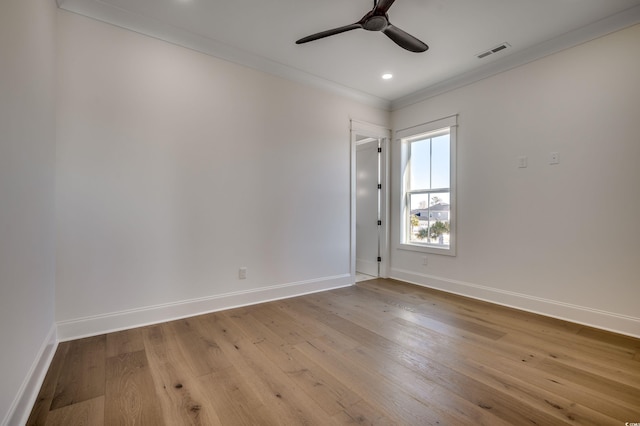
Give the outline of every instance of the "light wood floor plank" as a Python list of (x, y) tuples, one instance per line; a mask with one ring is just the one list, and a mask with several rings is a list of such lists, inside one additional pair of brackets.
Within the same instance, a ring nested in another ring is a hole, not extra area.
[[(622, 354), (622, 358), (612, 358), (613, 348), (609, 347), (610, 352), (599, 354), (597, 359), (607, 359), (607, 362), (590, 363), (591, 356), (584, 346), (608, 345), (609, 336), (616, 336), (611, 333), (595, 330), (600, 340), (587, 340), (582, 338), (587, 327), (573, 325), (565, 327), (565, 322), (541, 317), (541, 323), (561, 323), (561, 328), (554, 333), (567, 333), (561, 330), (571, 329), (570, 334), (563, 334), (557, 337), (551, 336), (551, 332), (547, 332), (543, 337), (526, 330), (506, 334), (500, 337), (500, 345), (494, 346), (502, 354), (511, 350), (515, 358), (526, 359), (530, 362), (534, 359), (542, 359), (550, 356), (559, 361), (614, 380), (629, 384), (637, 383), (640, 379), (640, 370), (634, 361), (628, 360), (629, 348), (633, 348), (636, 340), (625, 336), (618, 337), (618, 341), (633, 342), (625, 348), (615, 348), (615, 353)], [(397, 316), (451, 337), (455, 337), (455, 331), (438, 322), (431, 318), (437, 318), (441, 315), (433, 306), (429, 306), (429, 311), (425, 316), (423, 313), (402, 311)], [(472, 341), (484, 345), (482, 341), (478, 340), (478, 334), (467, 333), (459, 337), (464, 337), (465, 341)], [(494, 325), (508, 332), (508, 327), (513, 321), (503, 319), (505, 325)], [(451, 317), (453, 307), (444, 312)], [(466, 312), (458, 312), (457, 316), (466, 316)], [(567, 340), (575, 343), (567, 345)], [(579, 331), (580, 336), (573, 336)], [(574, 347), (580, 341), (580, 346)]]
[(159, 402), (155, 390), (152, 378), (150, 373), (145, 350), (118, 355), (118, 356), (107, 358), (105, 404), (105, 423), (109, 425), (155, 425), (160, 426), (165, 424), (158, 406)]
[(29, 418), (29, 425), (123, 424), (176, 425), (308, 425), (357, 424), (382, 425), (618, 425), (640, 421), (640, 340), (392, 280), (378, 279), (359, 283), (355, 286), (189, 318), (60, 344)]
[(245, 380), (244, 376), (233, 365), (208, 375), (197, 378), (199, 385), (203, 388), (207, 400), (215, 412), (222, 425), (279, 425), (278, 416), (265, 403), (253, 386)]
[(139, 328), (110, 333), (106, 335), (106, 356), (109, 357), (117, 356), (123, 354), (140, 351), (145, 349), (140, 327)]
[(44, 381), (29, 418), (26, 426), (45, 425), (50, 411), (52, 401), (54, 397), (59, 376), (63, 370), (63, 367), (71, 342), (61, 342), (58, 346), (55, 353), (46, 375)]
[(205, 391), (196, 379), (194, 379), (179, 348), (180, 342), (175, 335), (174, 329), (167, 324), (162, 324), (142, 328), (141, 332), (146, 351), (150, 371), (153, 378), (156, 394), (159, 398), (164, 420), (167, 425), (177, 426), (188, 425), (223, 425), (210, 403)]
[(229, 367), (231, 364), (224, 353), (221, 350), (217, 342), (203, 333), (197, 318), (189, 318), (183, 320), (173, 321), (167, 325), (171, 328), (174, 336), (180, 342), (178, 346), (182, 352), (184, 359), (195, 377), (210, 374), (218, 370)]
[(62, 369), (55, 387), (55, 392), (50, 409), (53, 410), (87, 400), (96, 398), (100, 396), (104, 396), (105, 388), (106, 335), (77, 340), (69, 343), (69, 348), (64, 358)]
[[(454, 342), (440, 339), (437, 345), (421, 344), (430, 340), (428, 334), (416, 333), (417, 329), (410, 324), (401, 325), (398, 321), (396, 325), (383, 333), (393, 333), (415, 351), (430, 360), (436, 360), (447, 367), (450, 372), (456, 371), (464, 377), (462, 389), (467, 390), (474, 383), (490, 386), (478, 394), (485, 395), (485, 399), (477, 402), (483, 406), (508, 406), (521, 413), (529, 407), (543, 402), (556, 408), (571, 406), (572, 402), (582, 402), (589, 393), (587, 389), (572, 383), (572, 387), (577, 389), (575, 401), (566, 400), (564, 393), (556, 393), (559, 389), (549, 385), (554, 382), (545, 383), (537, 379), (544, 373), (537, 367), (540, 363), (513, 359), (509, 357), (502, 357), (494, 351), (464, 342), (458, 342), (455, 351), (447, 350)], [(508, 404), (489, 403), (486, 398), (494, 398), (506, 391), (510, 397), (517, 397), (519, 401), (513, 401)], [(610, 400), (610, 407), (622, 408), (617, 400)], [(588, 418), (598, 419), (603, 416), (583, 410), (589, 413)], [(443, 386), (451, 385), (457, 381), (447, 380), (442, 383)], [(577, 414), (568, 413), (566, 419), (577, 418)], [(551, 375), (551, 379), (559, 384), (560, 377)], [(592, 403), (601, 404), (597, 400), (587, 398)], [(572, 411), (580, 411), (580, 406), (576, 405)], [(613, 420), (605, 416), (606, 424)], [(398, 332), (403, 329), (406, 335)], [(545, 423), (553, 420), (546, 418)], [(474, 354), (471, 357), (464, 354)], [(544, 386), (537, 386), (533, 384), (541, 384)], [(525, 407), (520, 403), (525, 402)]]
[[(366, 403), (355, 393), (325, 370), (298, 351), (286, 341), (267, 327), (264, 323), (250, 315), (246, 315), (236, 321), (250, 338), (255, 342), (256, 346), (284, 372), (293, 381), (322, 408), (329, 416), (354, 419), (359, 419), (360, 422), (376, 422), (381, 423), (385, 417), (383, 413)], [(289, 321), (294, 321), (292, 317)]]
[(51, 411), (47, 419), (46, 425), (85, 426), (100, 426), (104, 425), (104, 395), (96, 398), (70, 405)]
[(332, 374), (350, 383), (354, 391), (358, 393), (361, 397), (382, 410), (399, 424), (420, 425), (453, 424), (463, 424), (463, 418), (458, 418), (452, 413), (446, 413), (429, 403), (432, 387), (421, 389), (420, 394), (412, 394), (378, 372), (374, 366), (363, 366), (333, 350), (319, 339), (310, 342), (306, 342), (296, 345), (296, 348)]
[[(332, 424), (326, 414), (315, 401), (311, 398), (274, 363), (263, 354), (250, 337), (245, 335), (237, 324), (239, 317), (235, 318), (231, 314), (224, 329), (228, 331), (222, 337), (228, 338), (221, 342), (222, 349), (228, 354), (239, 373), (250, 386), (256, 394), (260, 395), (267, 407), (282, 424)], [(229, 322), (233, 323), (237, 327), (235, 332), (228, 332), (233, 329)], [(240, 338), (238, 334), (232, 335), (239, 332), (244, 337)]]
[[(402, 364), (417, 377), (421, 375), (453, 393), (465, 398), (473, 404), (483, 409), (488, 410), (512, 424), (518, 424), (532, 419), (544, 424), (553, 421), (553, 418), (542, 413), (540, 418), (536, 418), (531, 414), (527, 416), (528, 406), (515, 399), (511, 395), (500, 388), (491, 387), (436, 361), (449, 356), (438, 343), (434, 344), (431, 336), (423, 335), (417, 338), (412, 335), (404, 336), (400, 333), (394, 333), (392, 326), (388, 333), (384, 331), (385, 325), (369, 328), (366, 321), (359, 324), (354, 324), (343, 318), (338, 317), (332, 320), (333, 325), (367, 343), (365, 346), (374, 348), (379, 353)], [(431, 358), (422, 357), (419, 353), (424, 348), (432, 348)], [(394, 338), (403, 341), (406, 337), (406, 342), (400, 345), (393, 342)], [(368, 365), (378, 365), (375, 363), (362, 361), (357, 364)], [(399, 374), (389, 373), (385, 377), (397, 378)], [(354, 351), (348, 353), (350, 359), (356, 359)], [(344, 354), (344, 348), (333, 348), (337, 351)], [(420, 380), (415, 379), (412, 381), (419, 384)], [(414, 351), (407, 349), (413, 347)], [(387, 360), (383, 365), (389, 364)]]

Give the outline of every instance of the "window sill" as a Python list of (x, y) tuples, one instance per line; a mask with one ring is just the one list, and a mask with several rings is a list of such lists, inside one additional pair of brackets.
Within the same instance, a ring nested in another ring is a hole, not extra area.
[(455, 248), (452, 246), (445, 248), (432, 245), (424, 245), (414, 244), (400, 243), (397, 248), (401, 250), (420, 252), (425, 253), (442, 255), (451, 256), (456, 256)]

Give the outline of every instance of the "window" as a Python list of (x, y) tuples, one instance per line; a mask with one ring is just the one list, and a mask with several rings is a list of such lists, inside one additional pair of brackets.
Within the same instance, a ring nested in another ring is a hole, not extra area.
[(402, 178), (401, 235), (400, 248), (439, 254), (455, 255), (455, 156), (457, 115), (396, 132), (402, 147)]

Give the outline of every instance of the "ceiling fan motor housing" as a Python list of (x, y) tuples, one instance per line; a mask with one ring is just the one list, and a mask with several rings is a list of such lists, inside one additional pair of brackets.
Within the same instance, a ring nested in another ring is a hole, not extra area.
[(369, 17), (365, 17), (364, 21), (362, 25), (365, 30), (372, 31), (381, 31), (385, 29), (388, 25), (388, 19), (386, 16), (374, 15)]

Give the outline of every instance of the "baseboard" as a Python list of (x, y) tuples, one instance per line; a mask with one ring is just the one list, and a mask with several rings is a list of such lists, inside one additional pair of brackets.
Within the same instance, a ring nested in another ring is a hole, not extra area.
[(57, 346), (56, 325), (53, 324), (41, 347), (37, 355), (6, 416), (2, 422), (2, 426), (17, 425), (24, 425), (27, 421), (43, 382), (56, 350)]
[(348, 274), (328, 277), (298, 282), (271, 286), (243, 291), (229, 293), (153, 306), (57, 322), (58, 341), (66, 341), (86, 337), (183, 318), (228, 309), (308, 294), (353, 285), (356, 278)]
[(630, 336), (640, 338), (640, 318), (629, 316), (551, 300), (528, 295), (440, 277), (417, 273), (412, 271), (394, 268), (391, 272), (391, 278), (422, 286), (460, 295), (546, 316)]

